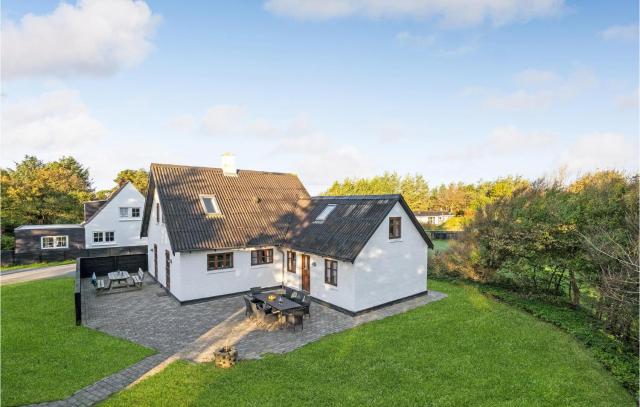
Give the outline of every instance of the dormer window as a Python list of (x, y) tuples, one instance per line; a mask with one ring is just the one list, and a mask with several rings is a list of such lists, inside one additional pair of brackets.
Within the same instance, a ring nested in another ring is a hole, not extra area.
[(215, 197), (216, 196), (210, 195), (200, 195), (201, 204), (204, 210), (207, 215), (220, 215), (221, 213)]
[(323, 223), (334, 209), (335, 209), (336, 205), (337, 204), (328, 204), (316, 218), (313, 223)]

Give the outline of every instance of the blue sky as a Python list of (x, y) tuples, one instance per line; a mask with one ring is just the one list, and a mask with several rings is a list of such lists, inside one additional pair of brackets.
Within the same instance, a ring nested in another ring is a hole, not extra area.
[(27, 153), (49, 160), (72, 154), (89, 166), (97, 188), (108, 188), (118, 169), (148, 167), (151, 162), (218, 166), (222, 152), (236, 153), (238, 167), (298, 173), (312, 194), (320, 192), (335, 179), (393, 171), (423, 174), (430, 184), (460, 180), (469, 182), (507, 175), (520, 175), (531, 178), (563, 171), (570, 177), (597, 168), (619, 168), (633, 171), (638, 169), (638, 7), (636, 1), (481, 0), (462, 6), (436, 0), (377, 1), (355, 0), (312, 1), (286, 0), (232, 2), (193, 2), (157, 1), (61, 2), (39, 0), (2, 2), (2, 164), (7, 167)]

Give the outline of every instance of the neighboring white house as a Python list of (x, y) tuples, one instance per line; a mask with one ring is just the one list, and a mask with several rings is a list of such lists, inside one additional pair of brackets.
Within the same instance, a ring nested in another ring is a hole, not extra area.
[(226, 156), (222, 169), (158, 164), (152, 164), (141, 235), (147, 237), (149, 248), (149, 272), (177, 299), (182, 302), (244, 292), (253, 287), (279, 287), (283, 285), (307, 291), (313, 298), (351, 314), (424, 293), (427, 289), (427, 248), (433, 245), (400, 195), (341, 197), (310, 197), (298, 178), (292, 174), (236, 170), (232, 157)]
[(454, 216), (452, 213), (443, 211), (422, 211), (420, 212), (415, 212), (415, 216), (418, 221), (423, 224), (432, 225), (440, 225), (448, 220)]
[(92, 201), (84, 203), (85, 217), (83, 224), (85, 236), (85, 249), (91, 249), (113, 247), (143, 246), (147, 244), (147, 239), (139, 237), (145, 198), (130, 182), (126, 182), (110, 195), (108, 199), (103, 201)]

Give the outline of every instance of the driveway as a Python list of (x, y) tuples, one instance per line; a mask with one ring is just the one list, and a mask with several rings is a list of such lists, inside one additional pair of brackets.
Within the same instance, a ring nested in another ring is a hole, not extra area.
[(74, 262), (73, 264), (62, 265), (32, 269), (22, 270), (4, 273), (0, 275), (0, 285), (12, 284), (22, 282), (58, 277), (74, 276), (76, 266)]

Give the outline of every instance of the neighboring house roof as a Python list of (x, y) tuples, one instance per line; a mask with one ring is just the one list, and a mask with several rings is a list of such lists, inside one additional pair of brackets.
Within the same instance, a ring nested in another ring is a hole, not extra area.
[(419, 211), (413, 213), (417, 216), (452, 216), (454, 215), (450, 212), (444, 211)]
[(47, 229), (66, 229), (81, 228), (84, 226), (77, 224), (52, 224), (48, 225), (22, 225), (14, 229), (15, 230), (26, 230)]
[(106, 200), (97, 200), (93, 201), (88, 201), (83, 203), (84, 217), (84, 219), (85, 223), (88, 219), (92, 218), (95, 213), (96, 212), (108, 201)]
[[(296, 175), (291, 174), (245, 170), (237, 170), (237, 176), (225, 176), (220, 168), (199, 167), (161, 164), (152, 164), (141, 232), (142, 237), (147, 236), (154, 194), (157, 189), (164, 220), (172, 250), (180, 251), (250, 247), (281, 244), (290, 223), (298, 200), (310, 198), (308, 193)], [(214, 195), (222, 215), (205, 215), (199, 195)]]
[[(109, 204), (127, 185), (132, 183), (129, 180), (118, 187), (115, 191), (111, 193), (107, 200), (103, 201), (103, 204), (98, 207), (88, 219), (87, 220), (85, 215), (85, 221), (81, 224), (84, 225), (90, 223), (101, 211), (101, 210)], [(95, 201), (89, 201), (92, 202), (97, 202)]]
[[(432, 242), (409, 208), (400, 194), (393, 195), (335, 196), (322, 196), (300, 201), (292, 225), (287, 235), (285, 245), (293, 249), (342, 260), (353, 262), (374, 233), (382, 223), (396, 203), (400, 203), (422, 237), (429, 247), (433, 248)], [(324, 211), (328, 204), (336, 207), (323, 222), (315, 222), (318, 215)]]

